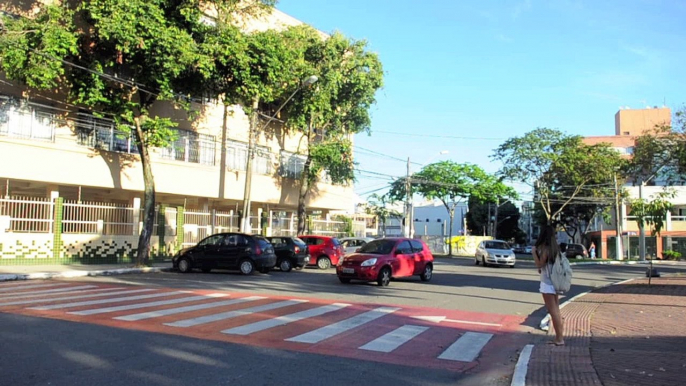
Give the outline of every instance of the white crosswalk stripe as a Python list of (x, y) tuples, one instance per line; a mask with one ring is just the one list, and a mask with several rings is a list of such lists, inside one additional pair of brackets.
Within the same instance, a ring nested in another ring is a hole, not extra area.
[(0, 301), (10, 298), (14, 299), (19, 298), (23, 298), (38, 297), (43, 296), (46, 294), (53, 294), (51, 295), (73, 292), (78, 292), (78, 290), (97, 288), (97, 286), (91, 285), (82, 286), (66, 287), (57, 289), (45, 290), (23, 292), (12, 294), (4, 294), (0, 295)]
[(249, 297), (241, 298), (224, 301), (208, 303), (183, 307), (154, 311), (128, 315), (112, 318), (118, 320), (131, 321), (135, 321), (160, 317), (189, 312), (206, 309), (232, 305), (257, 300), (265, 299), (265, 297), (257, 296), (251, 296)]
[(80, 311), (68, 312), (69, 314), (82, 315), (90, 315), (115, 312), (150, 307), (160, 306), (174, 304), (185, 303), (194, 301), (205, 300), (212, 298), (227, 296), (223, 294), (211, 294), (209, 295), (204, 295), (180, 298), (151, 302), (140, 303), (134, 304), (110, 307), (93, 309)]
[(429, 329), (429, 327), (410, 325), (404, 325), (360, 347), (360, 349), (387, 353), (391, 352), (423, 332)]
[[(2, 303), (0, 303), (0, 306), (19, 305), (34, 304), (39, 303), (43, 303), (55, 301), (70, 300), (78, 299), (99, 297), (115, 295), (124, 294), (147, 292), (152, 291), (152, 289), (140, 289), (138, 290), (129, 290), (101, 293), (83, 295), (63, 297), (55, 298), (51, 298), (28, 300), (17, 301)], [(104, 289), (100, 291), (109, 290), (111, 289)]]
[(58, 283), (55, 283), (51, 284), (31, 284), (9, 285), (4, 285), (0, 286), (0, 292), (4, 292), (20, 290), (27, 289), (40, 288), (53, 287), (58, 286), (64, 284)]
[(174, 292), (169, 292), (123, 297), (104, 299), (79, 302), (66, 303), (54, 305), (36, 307), (32, 307), (31, 309), (40, 310), (48, 310), (69, 308), (100, 304), (114, 303), (126, 301), (140, 300), (145, 299), (183, 294), (188, 293), (185, 291), (172, 291)]
[(350, 318), (318, 329), (310, 332), (286, 339), (286, 341), (306, 343), (317, 343), (324, 340), (365, 324), (381, 317), (399, 310), (399, 308), (389, 307), (381, 307)]
[(466, 332), (442, 353), (438, 358), (447, 360), (467, 362), (471, 362), (476, 359), (478, 355), (488, 341), (492, 338), (493, 334), (487, 333)]
[(319, 307), (291, 314), (273, 318), (254, 323), (249, 324), (221, 331), (223, 334), (248, 335), (252, 333), (295, 322), (303, 319), (315, 317), (350, 306), (350, 304), (336, 303), (333, 304)]
[(171, 323), (165, 323), (165, 325), (175, 327), (189, 327), (212, 322), (234, 318), (251, 314), (285, 307), (301, 303), (309, 302), (306, 300), (293, 299), (290, 300), (253, 307), (245, 309), (232, 311), (183, 320)]

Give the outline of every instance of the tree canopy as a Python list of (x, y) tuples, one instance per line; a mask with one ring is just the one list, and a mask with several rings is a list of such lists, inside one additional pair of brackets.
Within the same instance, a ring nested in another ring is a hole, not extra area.
[(573, 217), (578, 218), (578, 213), (585, 213), (582, 217), (588, 219), (589, 213), (596, 213), (599, 209), (612, 204), (614, 195), (614, 178), (620, 171), (625, 162), (618, 153), (607, 144), (585, 145), (580, 136), (569, 136), (556, 129), (538, 128), (520, 137), (514, 137), (507, 140), (494, 151), (493, 158), (502, 162), (503, 166), (499, 172), (504, 178), (528, 184), (534, 189), (535, 200), (540, 204), (539, 208), (543, 211), (547, 223), (555, 222), (562, 223)]

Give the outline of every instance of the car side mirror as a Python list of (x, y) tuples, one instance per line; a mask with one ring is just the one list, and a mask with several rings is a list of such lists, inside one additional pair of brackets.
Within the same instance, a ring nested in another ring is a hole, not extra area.
[(399, 255), (403, 253), (403, 251), (401, 250), (395, 250), (394, 255)]

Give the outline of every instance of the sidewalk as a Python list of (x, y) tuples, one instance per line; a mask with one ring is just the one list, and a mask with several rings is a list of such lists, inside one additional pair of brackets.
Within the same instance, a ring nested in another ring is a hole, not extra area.
[[(686, 277), (673, 277), (652, 278), (652, 285), (648, 288), (648, 279), (640, 279), (599, 289), (576, 299), (562, 309), (562, 314), (565, 319), (565, 346), (557, 347), (543, 342), (534, 346), (528, 366), (526, 386), (551, 385), (602, 385), (606, 386), (643, 385), (683, 385), (686, 379)], [(551, 325), (549, 339), (553, 334)]]
[(106, 265), (82, 265), (78, 264), (66, 265), (30, 265), (4, 266), (0, 265), (0, 282), (4, 281), (42, 279), (75, 277), (90, 276), (101, 276), (134, 273), (144, 273), (159, 272), (171, 270), (171, 262), (154, 262), (152, 267), (136, 268), (131, 265), (114, 264)]

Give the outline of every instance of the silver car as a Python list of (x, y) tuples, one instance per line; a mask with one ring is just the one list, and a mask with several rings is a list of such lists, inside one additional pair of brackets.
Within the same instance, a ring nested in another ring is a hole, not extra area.
[(349, 237), (345, 238), (341, 238), (339, 239), (345, 251), (346, 256), (357, 251), (356, 250), (364, 245), (370, 241), (374, 240), (373, 238), (365, 237)]
[(514, 267), (516, 263), (515, 253), (507, 242), (500, 240), (485, 240), (480, 242), (476, 250), (475, 257), (475, 264), (483, 263), (485, 267), (492, 265), (501, 265)]

